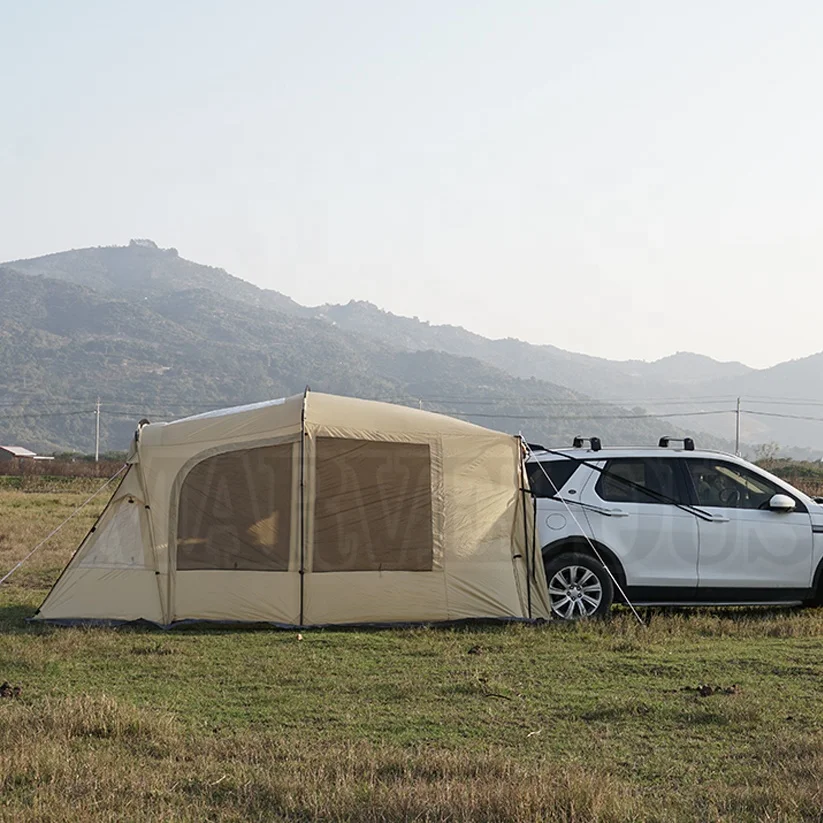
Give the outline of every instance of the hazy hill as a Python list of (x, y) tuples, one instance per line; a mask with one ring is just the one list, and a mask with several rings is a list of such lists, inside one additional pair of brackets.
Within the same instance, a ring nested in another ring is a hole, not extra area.
[(625, 371), (612, 361), (565, 351), (550, 345), (534, 345), (512, 338), (492, 340), (452, 325), (431, 325), (418, 319), (398, 316), (363, 301), (352, 301), (344, 305), (328, 305), (317, 308), (317, 316), (325, 318), (339, 327), (357, 332), (407, 350), (433, 349), (480, 359), (504, 369), (519, 377), (545, 379), (597, 397), (622, 399), (634, 396), (647, 396), (650, 391), (659, 388), (653, 379), (653, 386), (641, 375)]
[(299, 314), (305, 310), (288, 297), (275, 291), (261, 289), (221, 269), (192, 262), (179, 257), (176, 249), (161, 249), (150, 240), (132, 240), (129, 246), (109, 246), (65, 251), (25, 260), (11, 261), (2, 265), (6, 268), (24, 274), (42, 275), (89, 288), (101, 294), (125, 299), (176, 292), (188, 289), (206, 289), (216, 294), (253, 305)]
[[(724, 413), (676, 420), (684, 426), (700, 429), (727, 440), (733, 437), (735, 397), (803, 398), (823, 404), (823, 353), (766, 369), (756, 370), (738, 362), (722, 362), (694, 353), (680, 352), (653, 362), (637, 361), (615, 361), (569, 352), (553, 346), (529, 344), (515, 339), (492, 340), (452, 325), (435, 326), (412, 318), (395, 316), (365, 301), (352, 301), (347, 304), (321, 306), (316, 313), (336, 325), (409, 350), (432, 349), (476, 357), (520, 377), (546, 379), (600, 399), (643, 408), (661, 414), (681, 412), (702, 413), (725, 409)], [(771, 414), (813, 416), (812, 422), (744, 413), (742, 420), (743, 440), (754, 443), (774, 441), (791, 446), (823, 451), (823, 405), (772, 405), (744, 400), (743, 409), (767, 411)], [(726, 398), (722, 403), (711, 402), (708, 398)]]
[[(750, 413), (744, 415), (744, 430), (751, 440), (762, 442), (768, 440), (784, 443), (813, 446), (823, 450), (823, 352), (803, 358), (788, 361), (767, 369), (751, 371), (733, 378), (701, 382), (697, 387), (703, 393), (729, 393), (743, 397), (743, 408)], [(788, 403), (775, 403), (768, 400), (788, 400)]]
[[(298, 317), (225, 297), (202, 287), (169, 292), (167, 280), (155, 293), (149, 286), (125, 299), (116, 299), (77, 284), (0, 268), (0, 384), (5, 412), (0, 408), (0, 439), (44, 450), (71, 448), (88, 451), (93, 443), (95, 398), (102, 397), (103, 449), (125, 447), (138, 418), (168, 419), (214, 407), (301, 392), (308, 382), (315, 390), (400, 401), (450, 413), (475, 415), (478, 422), (563, 446), (574, 434), (591, 432), (594, 422), (565, 419), (582, 415), (630, 415), (545, 381), (519, 379), (477, 359), (430, 351), (410, 352), (340, 329), (323, 320)], [(598, 420), (594, 429), (612, 441), (648, 442), (672, 427), (651, 419)]]
[(459, 327), (448, 325), (431, 325), (416, 318), (400, 317), (364, 301), (352, 301), (344, 305), (327, 305), (317, 308), (316, 314), (339, 326), (408, 350), (433, 349), (480, 358), (522, 377), (536, 377), (553, 381), (604, 399), (626, 400), (671, 396), (673, 385), (694, 384), (708, 380), (743, 375), (753, 370), (741, 363), (724, 363), (702, 355), (681, 352), (650, 363), (636, 360), (616, 361), (570, 352), (550, 345), (533, 345), (513, 338), (488, 339)]
[(718, 361), (704, 355), (687, 352), (678, 352), (653, 362), (639, 361), (618, 361), (617, 365), (627, 371), (651, 379), (663, 381), (669, 384), (680, 384), (699, 383), (711, 380), (732, 378), (748, 374), (755, 370), (737, 361), (725, 362)]
[[(459, 398), (466, 403), (429, 404), (452, 412), (477, 413), (476, 421), (529, 433), (539, 429), (551, 438), (569, 433), (560, 417), (579, 415), (589, 397), (659, 414), (717, 412), (698, 417), (670, 419), (689, 428), (705, 431), (729, 441), (734, 431), (734, 396), (804, 397), (823, 404), (823, 354), (760, 371), (684, 351), (654, 362), (612, 361), (512, 339), (491, 340), (456, 326), (439, 326), (386, 312), (365, 301), (305, 308), (278, 291), (261, 289), (218, 268), (193, 263), (144, 239), (125, 246), (73, 250), (5, 264), (0, 340), (16, 342), (0, 358), (33, 380), (46, 376), (40, 364), (27, 361), (25, 347), (53, 349), (71, 360), (79, 345), (92, 361), (84, 362), (83, 397), (90, 397), (111, 380), (112, 398), (122, 403), (125, 398), (220, 403), (250, 400), (300, 390), (307, 381), (317, 388), (368, 396)], [(791, 420), (752, 414), (743, 419), (744, 440), (823, 448), (823, 422)], [(568, 425), (600, 431), (608, 440), (646, 442), (670, 424), (640, 420), (597, 421), (593, 427), (579, 420)], [(823, 407), (768, 407), (752, 403), (749, 408), (821, 418)], [(50, 374), (48, 392), (70, 379), (63, 374)], [(18, 384), (7, 373), (0, 376), (11, 392)], [(33, 320), (28, 336), (13, 323)], [(554, 414), (553, 424), (533, 419), (549, 412)], [(510, 416), (491, 418), (478, 415), (505, 413)], [(719, 406), (710, 398), (726, 398)], [(448, 357), (431, 358), (434, 351)]]
[(569, 352), (550, 345), (535, 346), (516, 339), (490, 340), (459, 327), (447, 325), (439, 326), (385, 312), (368, 302), (352, 301), (347, 304), (304, 307), (278, 291), (261, 289), (218, 268), (191, 262), (180, 257), (175, 249), (160, 249), (150, 240), (133, 241), (128, 245), (73, 250), (3, 264), (6, 268), (25, 274), (38, 274), (84, 286), (100, 294), (126, 299), (165, 296), (197, 289), (257, 307), (270, 308), (300, 317), (316, 317), (362, 336), (367, 336), (401, 350), (412, 351), (431, 349), (480, 359), (519, 377), (535, 377), (604, 399), (619, 399), (664, 396), (672, 392), (668, 377), (675, 374), (678, 382), (694, 381), (695, 363), (700, 361), (700, 379), (726, 376), (727, 365), (746, 369), (742, 364), (721, 364), (699, 355), (681, 354), (650, 364), (639, 361), (620, 362)]

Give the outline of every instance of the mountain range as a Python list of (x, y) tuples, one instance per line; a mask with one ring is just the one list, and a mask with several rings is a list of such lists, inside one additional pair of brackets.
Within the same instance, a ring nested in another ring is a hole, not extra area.
[[(220, 269), (184, 260), (175, 249), (162, 249), (149, 240), (133, 240), (129, 245), (78, 249), (0, 265), (0, 441), (47, 451), (93, 449), (95, 402), (101, 398), (102, 449), (124, 448), (138, 418), (170, 419), (211, 408), (296, 393), (309, 384), (313, 389), (404, 403), (459, 416), (557, 446), (567, 445), (574, 434), (598, 434), (608, 442), (651, 443), (661, 435), (698, 430), (701, 444), (728, 448), (733, 437), (735, 397), (743, 396), (743, 439), (751, 443), (773, 441), (802, 449), (823, 450), (823, 422), (799, 417), (822, 417), (823, 354), (760, 370), (684, 352), (654, 362), (606, 360), (513, 339), (491, 340), (456, 326), (436, 326), (417, 319), (397, 316), (366, 302), (306, 307), (277, 291), (261, 289)], [(806, 398), (807, 403), (768, 404), (763, 398)]]

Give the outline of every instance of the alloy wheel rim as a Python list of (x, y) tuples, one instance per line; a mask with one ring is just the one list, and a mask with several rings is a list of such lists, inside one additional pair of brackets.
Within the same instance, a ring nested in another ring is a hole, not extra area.
[(602, 601), (603, 592), (601, 584), (597, 576), (589, 569), (583, 566), (573, 565), (562, 568), (556, 572), (549, 583), (549, 595), (552, 612), (563, 619), (572, 619), (591, 616), (596, 612)]

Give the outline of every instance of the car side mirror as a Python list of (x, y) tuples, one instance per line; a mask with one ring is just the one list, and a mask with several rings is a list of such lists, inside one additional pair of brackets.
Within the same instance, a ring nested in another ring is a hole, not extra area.
[(769, 509), (772, 511), (786, 513), (793, 511), (796, 505), (794, 500), (790, 496), (783, 494), (776, 494), (769, 500)]

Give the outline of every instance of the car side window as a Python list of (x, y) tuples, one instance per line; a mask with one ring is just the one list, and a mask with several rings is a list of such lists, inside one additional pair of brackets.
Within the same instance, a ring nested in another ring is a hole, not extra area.
[(765, 478), (740, 466), (722, 461), (691, 459), (686, 461), (696, 494), (698, 505), (713, 507), (752, 509), (766, 508), (772, 496), (776, 494), (786, 494), (784, 490)]
[(626, 503), (665, 504), (673, 500), (679, 500), (674, 460), (662, 458), (620, 458), (607, 461), (594, 490), (603, 501)]
[(531, 490), (534, 497), (548, 498), (556, 496), (557, 492), (563, 488), (579, 466), (578, 461), (570, 459), (560, 459), (558, 460), (526, 463), (526, 467)]

